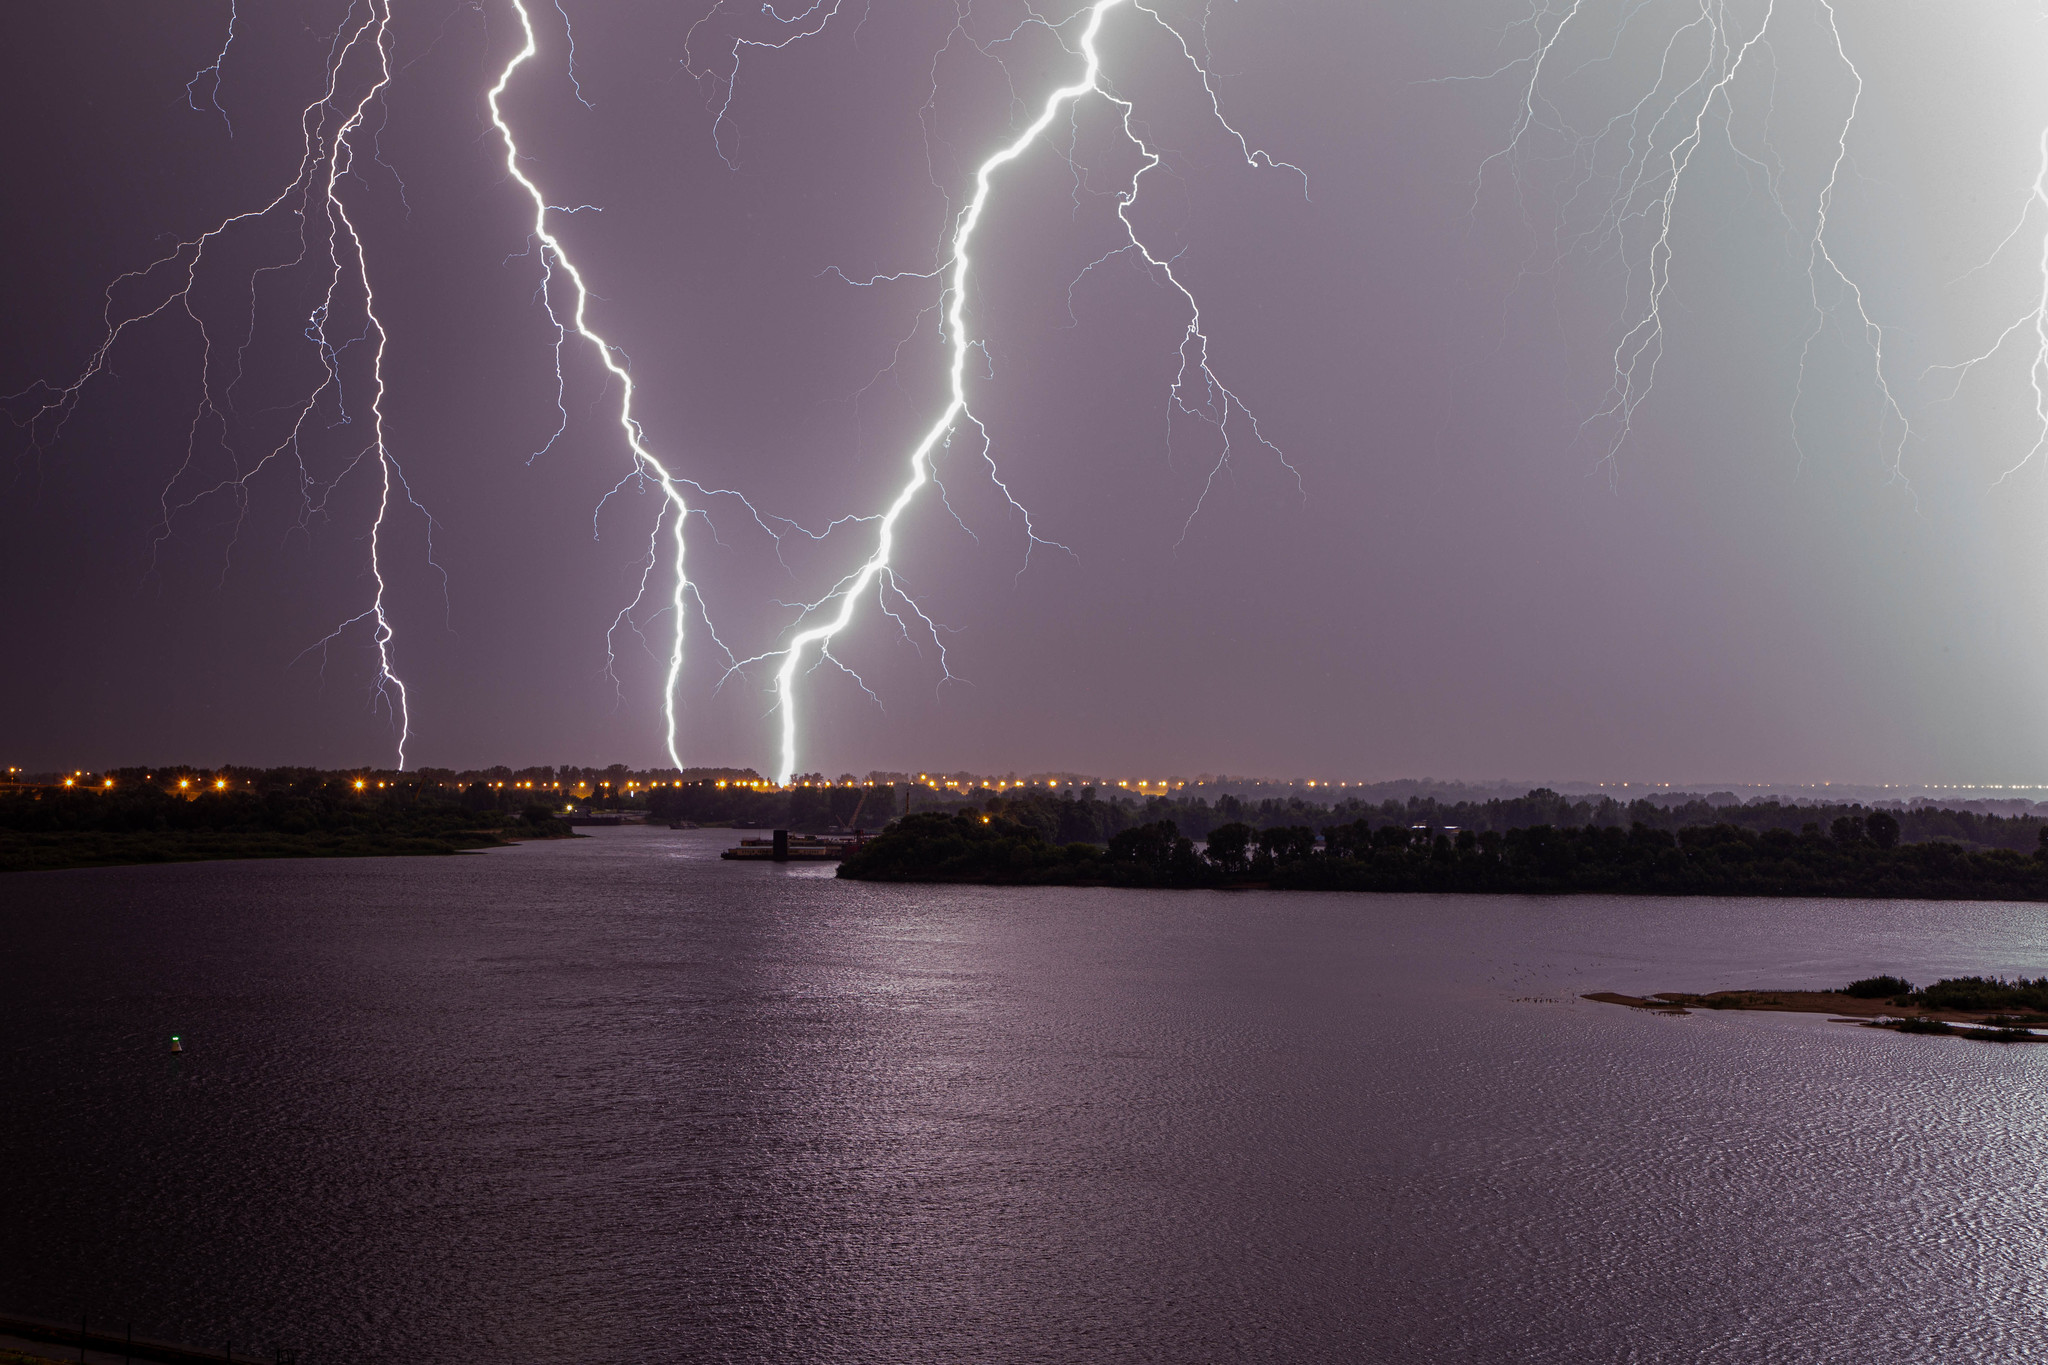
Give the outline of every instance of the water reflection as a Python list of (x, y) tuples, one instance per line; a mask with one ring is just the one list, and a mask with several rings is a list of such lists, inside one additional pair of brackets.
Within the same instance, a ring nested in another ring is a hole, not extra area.
[(0, 1304), (61, 1317), (83, 1306), (175, 1338), (306, 1344), (310, 1360), (1131, 1360), (2031, 1358), (2041, 1317), (2044, 1053), (1749, 1013), (1662, 1019), (1577, 1001), (1579, 991), (1833, 985), (1859, 975), (2044, 970), (2036, 907), (1287, 896), (844, 886), (823, 869), (721, 864), (718, 833), (633, 829), (465, 859), (182, 866), (0, 879), (0, 1081), (18, 1119), (0, 1127)]

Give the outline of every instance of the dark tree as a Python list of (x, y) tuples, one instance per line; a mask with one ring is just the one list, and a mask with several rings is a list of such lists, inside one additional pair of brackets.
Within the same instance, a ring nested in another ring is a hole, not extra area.
[(1314, 830), (1304, 826), (1275, 826), (1260, 831), (1257, 836), (1258, 845), (1262, 854), (1277, 864), (1304, 859), (1312, 855), (1316, 838)]
[(1207, 857), (1226, 872), (1243, 872), (1249, 864), (1248, 851), (1254, 833), (1250, 825), (1240, 822), (1232, 822), (1218, 827), (1210, 832), (1207, 843)]
[(1174, 852), (1180, 840), (1177, 828), (1170, 820), (1126, 830), (1109, 839), (1108, 858), (1111, 863), (1133, 863), (1152, 871), (1164, 872), (1170, 869), (1174, 861)]

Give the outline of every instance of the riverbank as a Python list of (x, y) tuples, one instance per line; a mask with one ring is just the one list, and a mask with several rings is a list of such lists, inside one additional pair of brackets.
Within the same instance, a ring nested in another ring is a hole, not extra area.
[(1873, 838), (1845, 826), (1843, 836), (1707, 826), (1679, 829), (1535, 826), (1503, 833), (1350, 826), (1251, 829), (1243, 824), (1215, 829), (1200, 848), (1168, 821), (1125, 830), (1107, 843), (1051, 844), (1041, 829), (993, 810), (989, 813), (921, 814), (901, 818), (840, 865), (840, 877), (876, 881), (1249, 890), (1253, 889), (1451, 894), (1683, 896), (1943, 900), (2048, 901), (2048, 848), (2031, 856), (2007, 849), (1972, 851), (1948, 842), (1891, 844), (1892, 830)]
[(0, 873), (181, 862), (291, 858), (337, 858), (446, 855), (511, 845), (535, 839), (578, 837), (564, 825), (561, 831), (448, 831), (428, 837), (386, 833), (158, 831), (121, 833), (101, 831), (20, 832), (0, 830)]
[(365, 779), (321, 782), (311, 778), (262, 790), (203, 790), (190, 797), (159, 782), (95, 788), (22, 787), (0, 790), (0, 873), (174, 862), (291, 858), (438, 856), (538, 839), (575, 837), (558, 811), (524, 799), (509, 807), (488, 789), (451, 796), (437, 789), (368, 787)]
[(1917, 1034), (1943, 1034), (1995, 1042), (2048, 1042), (2048, 1035), (2031, 1032), (2034, 1027), (2048, 1027), (2048, 1014), (2029, 1008), (2017, 1013), (2013, 1008), (1965, 1009), (1853, 995), (1843, 991), (1726, 990), (1708, 993), (1661, 992), (1645, 997), (1605, 991), (1584, 994), (1583, 999), (1666, 1015), (1685, 1016), (1699, 1010), (1737, 1010), (1826, 1014), (1840, 1022)]

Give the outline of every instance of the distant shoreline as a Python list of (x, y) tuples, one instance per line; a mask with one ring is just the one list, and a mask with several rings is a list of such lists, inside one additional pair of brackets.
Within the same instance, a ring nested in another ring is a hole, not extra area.
[(2048, 902), (2048, 837), (2032, 855), (2009, 849), (1974, 850), (1944, 841), (1900, 843), (1897, 822), (1882, 815), (1838, 820), (1831, 832), (1751, 831), (1727, 825), (1690, 826), (1674, 831), (1633, 827), (1537, 825), (1500, 831), (1417, 831), (1401, 824), (1265, 827), (1234, 823), (1213, 828), (1201, 847), (1167, 820), (1128, 829), (1102, 843), (1051, 843), (1030, 806), (1017, 801), (982, 812), (904, 816), (840, 864), (839, 876), (855, 880), (1013, 885), (1491, 895), (1600, 895)]
[[(2032, 1027), (2048, 1026), (2048, 1014), (2040, 1013), (2037, 1006), (2011, 1003), (1977, 1009), (1941, 1003), (1937, 994), (1952, 983), (1943, 982), (1930, 992), (1938, 997), (1933, 1003), (1897, 998), (1877, 998), (1840, 991), (1726, 990), (1707, 993), (1662, 992), (1640, 997), (1609, 991), (1585, 993), (1583, 999), (1669, 1016), (1687, 1016), (1698, 1010), (1728, 1010), (1825, 1014), (1840, 1022), (1909, 1033), (1961, 1037), (1993, 1042), (2048, 1043), (2048, 1034), (2033, 1034)], [(2025, 997), (2024, 987), (2006, 989), (2017, 1000)]]
[(141, 781), (106, 779), (100, 787), (16, 786), (0, 790), (0, 872), (43, 871), (180, 862), (296, 858), (440, 856), (507, 845), (529, 839), (574, 837), (560, 812), (519, 793), (477, 784), (457, 794), (415, 783), (400, 787), (290, 772), (267, 775), (261, 786), (252, 779), (196, 779), (172, 772)]
[[(223, 834), (208, 832), (116, 834), (95, 831), (22, 834), (0, 831), (0, 873), (53, 871), (195, 862), (412, 856), (443, 856), (513, 846), (535, 837), (505, 838), (488, 831), (463, 832), (431, 838), (269, 833)], [(543, 838), (582, 837), (569, 834), (538, 836)]]

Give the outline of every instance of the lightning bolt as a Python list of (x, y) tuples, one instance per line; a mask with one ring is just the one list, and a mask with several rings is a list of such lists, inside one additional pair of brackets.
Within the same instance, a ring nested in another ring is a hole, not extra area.
[[(362, 126), (369, 108), (391, 81), (389, 34), (390, 0), (372, 0), (369, 12), (375, 27), (374, 48), (378, 64), (377, 77), (336, 133), (334, 154), (329, 157), (325, 202), (346, 238), (361, 290), (367, 334), (375, 334), (372, 354), (371, 441), (380, 478), (377, 509), (369, 535), (369, 567), (375, 586), (372, 603), (365, 612), (336, 628), (334, 635), (368, 619), (379, 663), (377, 685), (381, 695), (388, 687), (400, 730), (397, 751), (397, 768), (406, 767), (406, 747), (411, 737), (408, 690), (391, 666), (394, 634), (385, 609), (386, 586), (380, 546), (396, 477), (402, 485), (403, 477), (386, 444), (383, 404), (386, 394), (384, 367), (389, 336), (377, 313), (363, 241), (338, 190), (342, 178), (353, 170), (354, 149), (348, 137)], [(332, 285), (314, 323), (323, 354), (333, 355), (324, 330), (333, 305)], [(336, 249), (338, 234), (330, 232), (330, 258), (334, 264), (333, 280), (339, 280), (344, 262)]]
[[(839, 580), (825, 596), (804, 606), (799, 619), (825, 617), (795, 629), (782, 648), (735, 666), (780, 657), (772, 692), (781, 727), (777, 782), (787, 784), (796, 771), (798, 746), (796, 680), (810, 649), (845, 672), (853, 672), (831, 652), (832, 641), (850, 626), (857, 608), (873, 590), (883, 611), (908, 631), (901, 616), (889, 609), (885, 594), (893, 593), (930, 628), (945, 657), (939, 628), (906, 591), (892, 566), (901, 519), (927, 483), (938, 484), (935, 457), (965, 427), (973, 427), (994, 484), (1024, 520), (1028, 554), (1034, 544), (1056, 545), (1038, 535), (1027, 512), (996, 472), (987, 429), (970, 407), (967, 384), (970, 353), (982, 348), (969, 330), (966, 304), (975, 234), (988, 209), (999, 171), (1020, 158), (1046, 134), (1061, 113), (1094, 96), (1114, 107), (1124, 135), (1139, 151), (1144, 162), (1116, 197), (1116, 213), (1126, 242), (1117, 249), (1135, 252), (1153, 274), (1181, 296), (1190, 316), (1179, 345), (1179, 366), (1169, 394), (1169, 409), (1210, 421), (1222, 434), (1222, 450), (1189, 517), (1190, 524), (1232, 456), (1232, 421), (1242, 421), (1251, 441), (1271, 452), (1299, 480), (1298, 472), (1263, 434), (1255, 416), (1215, 373), (1198, 300), (1174, 269), (1175, 257), (1160, 255), (1147, 245), (1130, 215), (1144, 177), (1164, 160), (1133, 127), (1134, 105), (1107, 87), (1098, 41), (1109, 14), (1126, 6), (1147, 16), (1173, 37), (1201, 80), (1214, 115), (1236, 139), (1247, 162), (1255, 167), (1279, 168), (1305, 173), (1256, 149), (1226, 121), (1206, 70), (1185, 39), (1157, 11), (1136, 0), (1097, 0), (1061, 25), (1034, 14), (1021, 28), (1036, 23), (1056, 35), (1076, 18), (1085, 20), (1073, 51), (1083, 59), (1079, 78), (1046, 94), (1035, 116), (1014, 138), (984, 159), (974, 172), (972, 193), (955, 217), (949, 246), (935, 271), (908, 271), (851, 282), (869, 286), (902, 279), (942, 279), (942, 312), (948, 351), (948, 400), (909, 453), (907, 477), (878, 520), (874, 549), (859, 567)], [(717, 78), (723, 94), (714, 127), (722, 127), (729, 113), (743, 47), (780, 48), (822, 31), (839, 7), (822, 1), (788, 20), (768, 11), (792, 30), (778, 40), (735, 40), (730, 67)]]
[[(1195, 46), (1143, 0), (1098, 0), (1057, 23), (1033, 11), (1009, 36), (1038, 25), (1083, 61), (1080, 79), (1045, 96), (1033, 121), (976, 169), (972, 198), (957, 211), (938, 266), (848, 283), (935, 282), (951, 398), (909, 455), (909, 477), (883, 512), (836, 517), (819, 530), (762, 511), (735, 489), (707, 487), (674, 471), (650, 446), (639, 416), (631, 360), (592, 323), (588, 282), (556, 229), (560, 218), (597, 207), (551, 204), (527, 170), (504, 101), (515, 78), (541, 51), (533, 0), (509, 0), (523, 40), (487, 91), (488, 116), (502, 146), (506, 173), (532, 206), (528, 250), (539, 270), (537, 295), (553, 330), (559, 425), (529, 459), (549, 451), (568, 426), (563, 354), (573, 338), (586, 345), (620, 393), (615, 417), (630, 467), (612, 494), (636, 485), (660, 496), (635, 592), (606, 631), (607, 669), (615, 681), (619, 633), (642, 631), (636, 612), (658, 596), (674, 623), (664, 662), (661, 721), (670, 762), (681, 767), (678, 703), (691, 612), (733, 673), (761, 660), (780, 659), (773, 692), (782, 719), (782, 777), (793, 772), (796, 748), (794, 679), (812, 651), (874, 694), (831, 648), (867, 594), (914, 645), (913, 625), (930, 636), (947, 679), (946, 628), (919, 604), (891, 559), (902, 517), (926, 482), (944, 489), (935, 459), (971, 428), (991, 482), (1025, 526), (1025, 568), (1035, 547), (1070, 549), (1043, 536), (996, 466), (990, 432), (968, 403), (969, 353), (989, 350), (966, 330), (972, 247), (1000, 173), (1090, 97), (1108, 104), (1142, 162), (1114, 197), (1122, 241), (1109, 255), (1126, 255), (1181, 299), (1187, 314), (1167, 403), (1169, 444), (1176, 414), (1214, 425), (1222, 446), (1187, 521), (1190, 526), (1237, 450), (1258, 446), (1295, 472), (1240, 396), (1216, 374), (1201, 304), (1181, 273), (1179, 254), (1154, 251), (1131, 216), (1141, 188), (1166, 159), (1134, 127), (1134, 107), (1105, 81), (1098, 41), (1111, 11), (1128, 6), (1168, 33), (1199, 81), (1209, 109), (1251, 167), (1302, 173), (1255, 147), (1224, 118), (1219, 95)], [(351, 632), (366, 631), (378, 663), (372, 693), (393, 720), (401, 769), (412, 741), (409, 688), (398, 673), (386, 562), (393, 515), (410, 506), (425, 520), (428, 563), (448, 579), (432, 555), (436, 522), (413, 495), (386, 429), (388, 333), (380, 315), (355, 197), (373, 166), (401, 181), (377, 153), (375, 110), (393, 82), (392, 0), (350, 0), (327, 50), (324, 90), (300, 111), (303, 148), (296, 171), (271, 200), (229, 217), (106, 287), (101, 340), (69, 385), (37, 384), (7, 401), (38, 455), (50, 448), (125, 336), (152, 319), (181, 312), (200, 337), (200, 386), (183, 460), (163, 486), (150, 564), (189, 512), (210, 498), (228, 497), (236, 510), (220, 573), (230, 572), (256, 481), (276, 464), (296, 482), (299, 533), (326, 517), (344, 481), (375, 478), (374, 510), (366, 531), (369, 601), (300, 654), (321, 657)], [(822, 541), (847, 527), (874, 527), (875, 551), (817, 601), (801, 604), (784, 648), (741, 661), (720, 637), (688, 568), (686, 528), (693, 513), (712, 526), (707, 503), (734, 498), (780, 552), (786, 534)], [(286, 405), (282, 432), (245, 461), (236, 450), (236, 392), (247, 376), (268, 279), (305, 270), (325, 276), (300, 331), (318, 365), (317, 381)], [(195, 299), (229, 236), (296, 219), (296, 252), (264, 258), (246, 282), (247, 321), (238, 343), (215, 336), (218, 323)], [(709, 75), (722, 96), (711, 129), (720, 154), (730, 163), (730, 111), (744, 53), (785, 47), (821, 32), (841, 12), (842, 0), (820, 0), (790, 13), (762, 10), (778, 28), (770, 39), (734, 39), (729, 69)], [(186, 83), (187, 103), (235, 128), (219, 96), (222, 72), (236, 41), (239, 0), (230, 0), (227, 34), (213, 60)], [(366, 427), (365, 438), (333, 473), (319, 470), (308, 444), (319, 431)], [(550, 0), (563, 24), (572, 90), (587, 105), (575, 71), (574, 35), (563, 0)], [(207, 471), (214, 436), (231, 469), (220, 478)], [(1077, 213), (1084, 179), (1070, 146), (1062, 154), (1074, 170)], [(968, 9), (960, 9), (954, 32), (964, 35)], [(356, 146), (368, 125), (371, 146)]]
[[(1598, 446), (1598, 466), (1616, 478), (1618, 457), (1635, 434), (1634, 417), (1654, 389), (1666, 339), (1666, 303), (1676, 260), (1673, 237), (1683, 187), (1700, 148), (1715, 134), (1764, 190), (1793, 240), (1803, 239), (1807, 288), (1813, 321), (1802, 342), (1789, 418), (1794, 448), (1805, 457), (1798, 427), (1807, 371), (1816, 343), (1840, 306), (1848, 309), (1870, 357), (1872, 382), (1880, 404), (1878, 440), (1894, 479), (1904, 484), (1902, 458), (1912, 429), (1888, 379), (1884, 329), (1870, 315), (1863, 289), (1836, 257), (1827, 236), (1865, 86), (1862, 74), (1848, 54), (1831, 0), (1814, 0), (1813, 14), (1855, 87), (1835, 133), (1828, 177), (1813, 199), (1811, 231), (1799, 230), (1783, 195), (1784, 169), (1768, 141), (1778, 73), (1769, 35), (1782, 21), (1780, 0), (1766, 0), (1752, 31), (1738, 33), (1724, 0), (1688, 0), (1666, 7), (1649, 0), (1624, 0), (1603, 49), (1596, 31), (1584, 33), (1594, 54), (1559, 74), (1565, 42), (1596, 25), (1596, 5), (1574, 0), (1567, 6), (1534, 5), (1525, 24), (1534, 37), (1528, 52), (1478, 76), (1438, 78), (1434, 83), (1489, 81), (1524, 71), (1507, 141), (1482, 161), (1474, 178), (1468, 225), (1475, 219), (1495, 167), (1505, 172), (1516, 215), (1531, 244), (1503, 301), (1503, 310), (1527, 282), (1560, 268), (1574, 255), (1615, 260), (1623, 283), (1606, 390), (1578, 427), (1578, 437)], [(1627, 106), (1593, 128), (1580, 129), (1564, 114), (1565, 84), (1590, 68), (1616, 62), (1630, 27), (1668, 9), (1676, 14), (1646, 85)], [(1737, 85), (1759, 50), (1772, 56), (1766, 130), (1760, 147), (1750, 150), (1736, 138)], [(1538, 168), (1568, 167), (1548, 197), (1548, 221), (1538, 220)]]
[(2048, 127), (2040, 135), (2035, 174), (2017, 220), (1984, 261), (1951, 283), (1956, 284), (1992, 267), (2037, 219), (2041, 219), (2040, 241), (2035, 258), (2035, 286), (2031, 306), (2003, 329), (1987, 349), (1959, 363), (1930, 366), (1926, 373), (1943, 372), (1953, 376), (1953, 386), (1947, 398), (1953, 399), (1974, 370), (2000, 353), (2016, 337), (2025, 337), (2028, 348), (2027, 382), (2032, 395), (2032, 412), (2037, 431), (2031, 446), (1995, 482), (2001, 483), (2048, 450)]
[(197, 101), (197, 87), (206, 81), (208, 102), (220, 116), (231, 138), (233, 134), (233, 125), (219, 99), (219, 90), (223, 67), (236, 35), (236, 26), (239, 19), (238, 0), (230, 0), (227, 30), (221, 47), (211, 63), (197, 71), (186, 86), (189, 107), (195, 112), (203, 112)]
[[(600, 365), (620, 387), (616, 422), (631, 459), (629, 472), (600, 500), (592, 521), (614, 495), (633, 485), (655, 487), (661, 499), (634, 596), (620, 609), (606, 632), (606, 674), (618, 688), (617, 642), (622, 629), (642, 634), (634, 615), (655, 589), (655, 572), (666, 563), (668, 576), (666, 612), (674, 620), (664, 666), (661, 712), (666, 753), (674, 767), (682, 768), (678, 696), (685, 659), (686, 619), (693, 604), (712, 645), (724, 656), (729, 672), (745, 667), (719, 635), (698, 586), (688, 576), (686, 524), (693, 513), (712, 525), (704, 506), (692, 507), (687, 494), (738, 501), (756, 526), (774, 542), (779, 559), (783, 534), (796, 533), (822, 541), (839, 525), (868, 518), (839, 518), (819, 532), (762, 510), (737, 489), (710, 487), (675, 472), (651, 450), (635, 409), (637, 390), (625, 353), (593, 327), (589, 317), (590, 293), (586, 278), (550, 225), (553, 217), (600, 210), (596, 205), (553, 205), (521, 165), (521, 155), (502, 100), (519, 68), (539, 55), (538, 35), (526, 0), (509, 0), (521, 26), (523, 41), (486, 95), (490, 119), (504, 146), (506, 174), (523, 190), (534, 212), (528, 238), (540, 264), (539, 298), (555, 334), (555, 371), (559, 425), (529, 462), (552, 447), (568, 426), (561, 351), (571, 333), (587, 344)], [(553, 300), (558, 272), (568, 283), (572, 303), (563, 316)], [(566, 12), (557, 2), (572, 61), (574, 40)], [(571, 67), (570, 78), (578, 100), (588, 107)]]
[(681, 769), (676, 699), (684, 662), (686, 603), (696, 591), (686, 573), (686, 523), (692, 509), (684, 493), (684, 485), (649, 448), (635, 410), (636, 387), (629, 366), (621, 362), (619, 350), (592, 327), (588, 317), (590, 294), (585, 278), (550, 226), (550, 214), (559, 212), (524, 171), (514, 134), (503, 113), (502, 99), (518, 69), (539, 54), (537, 34), (525, 0), (509, 0), (522, 28), (523, 45), (508, 62), (486, 96), (491, 121), (503, 142), (507, 174), (528, 196), (534, 213), (530, 233), (542, 256), (544, 297), (549, 295), (556, 271), (567, 278), (574, 300), (566, 323), (548, 306), (559, 336), (570, 330), (588, 344), (600, 364), (621, 388), (616, 420), (634, 466), (632, 475), (651, 480), (663, 499), (650, 538), (648, 566), (640, 581), (640, 592), (616, 619), (610, 636), (646, 596), (665, 527), (670, 545), (671, 582), (668, 607), (673, 617), (673, 630), (665, 668), (662, 702), (665, 748), (672, 764)]
[[(397, 493), (428, 519), (428, 562), (432, 565), (431, 518), (412, 496), (386, 438), (384, 412), (387, 334), (378, 313), (365, 247), (343, 190), (355, 176), (355, 137), (391, 82), (391, 0), (351, 0), (329, 46), (322, 92), (301, 110), (302, 151), (295, 173), (271, 201), (223, 220), (140, 269), (119, 274), (104, 290), (102, 337), (78, 375), (61, 387), (41, 382), (7, 400), (30, 400), (26, 416), (10, 413), (39, 457), (53, 447), (92, 381), (106, 370), (117, 344), (134, 328), (177, 309), (195, 327), (201, 343), (200, 396), (190, 425), (185, 458), (160, 495), (161, 518), (150, 544), (150, 569), (180, 514), (215, 494), (231, 497), (237, 513), (221, 562), (225, 577), (243, 527), (251, 485), (272, 462), (291, 454), (300, 502), (299, 531), (308, 531), (342, 481), (368, 464), (378, 479), (376, 507), (367, 532), (367, 572), (373, 586), (369, 604), (300, 654), (321, 652), (355, 626), (366, 624), (377, 662), (371, 697), (388, 710), (397, 731), (397, 766), (404, 769), (411, 732), (408, 688), (394, 668), (395, 634), (388, 611), (383, 539)], [(282, 440), (246, 468), (227, 439), (234, 394), (258, 325), (260, 284), (265, 276), (301, 268), (317, 255), (311, 225), (325, 226), (326, 287), (302, 330), (320, 362), (321, 380), (296, 403), (296, 416)], [(247, 280), (248, 324), (235, 356), (234, 378), (219, 380), (213, 330), (194, 300), (212, 253), (237, 230), (254, 230), (283, 213), (297, 219), (297, 255), (259, 266)], [(302, 441), (316, 415), (332, 403), (336, 427), (353, 424), (345, 397), (344, 356), (360, 344), (369, 352), (369, 439), (328, 479), (314, 474)], [(228, 477), (181, 492), (198, 463), (200, 432), (214, 428), (235, 469)], [(210, 78), (209, 102), (233, 131), (218, 98), (220, 73), (234, 40), (238, 11), (231, 3), (228, 33), (216, 58), (187, 85), (188, 102), (196, 109), (199, 86)], [(359, 307), (363, 324), (355, 336), (339, 338), (330, 331), (340, 311)], [(367, 82), (352, 102), (341, 93), (350, 68), (368, 64)], [(140, 305), (125, 308), (116, 300), (133, 286), (146, 291)], [(170, 277), (159, 293), (146, 292), (160, 272)]]
[(1805, 370), (1811, 347), (1828, 321), (1828, 311), (1819, 300), (1820, 266), (1847, 292), (1872, 359), (1874, 381), (1881, 398), (1879, 443), (1891, 422), (1897, 422), (1898, 435), (1891, 454), (1892, 479), (1904, 485), (1903, 453), (1911, 434), (1910, 424), (1891, 390), (1885, 371), (1884, 331), (1869, 315), (1861, 286), (1842, 269), (1827, 244), (1826, 230), (1843, 166), (1848, 157), (1847, 143), (1866, 88), (1861, 72), (1849, 56), (1843, 42), (1833, 0), (1819, 0), (1837, 57), (1854, 79), (1855, 92), (1841, 128), (1827, 182), (1820, 195), (1808, 259), (1810, 297), (1815, 313), (1814, 325), (1803, 344), (1800, 362), (1800, 386), (1795, 392), (1793, 415), (1796, 440), (1798, 403), (1803, 396)]

